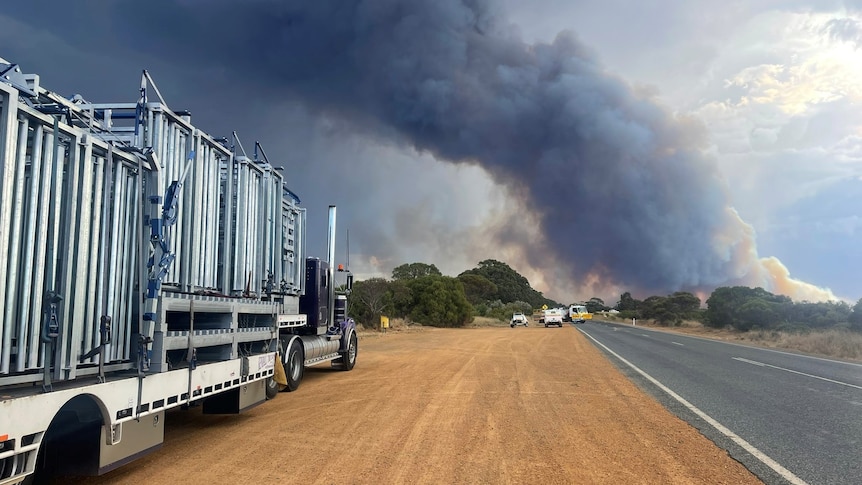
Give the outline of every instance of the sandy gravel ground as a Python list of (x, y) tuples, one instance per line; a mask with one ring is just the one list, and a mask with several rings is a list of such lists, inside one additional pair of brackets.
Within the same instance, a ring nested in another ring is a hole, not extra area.
[(741, 465), (632, 384), (573, 327), (557, 328), (524, 328), (422, 329), (361, 337), (358, 362), (353, 372), (335, 372), (326, 367), (308, 369), (300, 390), (280, 396), (240, 416), (203, 416), (198, 409), (168, 413), (166, 442), (161, 450), (102, 477), (83, 480), (77, 483), (189, 483), (226, 484), (299, 483), (303, 484), (390, 483), (448, 484), (452, 483), (617, 484), (732, 484), (761, 483)]

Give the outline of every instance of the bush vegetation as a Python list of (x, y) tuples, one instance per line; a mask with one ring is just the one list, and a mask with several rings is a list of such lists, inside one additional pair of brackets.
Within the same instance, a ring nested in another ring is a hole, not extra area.
[(504, 263), (493, 260), (484, 260), (475, 268), (464, 272), (455, 278), (443, 275), (435, 265), (422, 263), (403, 264), (393, 269), (392, 279), (374, 278), (355, 282), (349, 304), (348, 313), (365, 327), (378, 328), (380, 315), (396, 318), (404, 318), (420, 324), (442, 327), (459, 327), (471, 322), (474, 316), (488, 317), (503, 321), (509, 320), (514, 312), (522, 312), (528, 315), (543, 305), (560, 306), (532, 288), (526, 279)]
[(505, 263), (489, 259), (479, 262), (477, 267), (463, 272), (458, 277), (462, 282), (466, 279), (469, 283), (472, 292), (475, 282), (480, 280), (473, 279), (471, 275), (478, 276), (493, 284), (496, 290), (492, 291), (489, 286), (484, 286), (479, 294), (472, 294), (468, 297), (473, 301), (499, 301), (504, 303), (519, 302), (526, 302), (533, 308), (539, 308), (544, 305), (553, 306), (560, 306), (557, 302), (547, 298), (540, 292), (532, 288), (527, 279), (515, 271)]
[(825, 355), (845, 359), (862, 360), (862, 333), (849, 330), (849, 329), (837, 327), (826, 330), (789, 331), (783, 330), (754, 330), (744, 333), (741, 339), (763, 346), (796, 350), (810, 354)]
[[(464, 326), (477, 316), (505, 321), (518, 311), (529, 315), (543, 306), (554, 307), (562, 306), (531, 287), (528, 281), (505, 263), (489, 259), (455, 277), (444, 276), (435, 265), (423, 263), (404, 264), (393, 269), (391, 279), (375, 278), (356, 282), (350, 300), (349, 314), (366, 327), (377, 328), (380, 315), (404, 319), (425, 325), (448, 327)], [(835, 332), (825, 334), (822, 340), (830, 344), (849, 341), (845, 336), (862, 334), (862, 298), (852, 307), (844, 302), (793, 302), (789, 297), (773, 294), (761, 288), (735, 286), (716, 288), (704, 302), (691, 292), (677, 292), (664, 296), (652, 296), (638, 301), (628, 292), (623, 293), (614, 307), (618, 317), (628, 320), (633, 318), (652, 320), (660, 325), (676, 326), (685, 321), (698, 321), (711, 328), (731, 328), (741, 332), (758, 331), (758, 339), (774, 333), (773, 339), (787, 339), (794, 334), (803, 335), (814, 330)], [(600, 298), (594, 297), (585, 303), (589, 311), (594, 313), (611, 310)]]
[(736, 286), (716, 288), (705, 302), (707, 308), (700, 308), (701, 302), (695, 295), (685, 292), (678, 292), (664, 297), (652, 296), (642, 301), (634, 299), (629, 292), (621, 294), (616, 307), (618, 317), (625, 319), (635, 318), (652, 320), (661, 325), (678, 325), (684, 320), (694, 320), (714, 328), (729, 328), (744, 332), (755, 330), (772, 330), (790, 333), (803, 333), (815, 330), (826, 330), (830, 329), (862, 332), (862, 298), (852, 307), (843, 301), (817, 302), (794, 302), (787, 296), (773, 294), (761, 288)]

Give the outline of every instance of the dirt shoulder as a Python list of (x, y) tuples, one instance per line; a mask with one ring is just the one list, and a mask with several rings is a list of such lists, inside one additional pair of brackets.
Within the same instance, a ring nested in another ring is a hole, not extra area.
[(161, 450), (107, 475), (78, 483), (371, 483), (698, 483), (733, 484), (760, 483), (756, 477), (689, 425), (671, 414), (627, 379), (574, 328), (415, 329), (361, 338), (358, 364), (351, 373), (311, 368), (298, 392), (284, 394), (240, 416), (202, 416), (198, 410), (169, 412), (166, 441)]

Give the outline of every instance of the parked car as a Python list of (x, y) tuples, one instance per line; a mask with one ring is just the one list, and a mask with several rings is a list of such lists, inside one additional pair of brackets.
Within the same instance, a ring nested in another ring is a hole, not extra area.
[(522, 325), (526, 327), (528, 326), (528, 319), (523, 313), (517, 312), (514, 313), (510, 322), (510, 327), (514, 328), (515, 326)]
[(546, 328), (552, 325), (563, 327), (563, 310), (556, 308), (554, 309), (548, 309), (544, 310), (544, 316), (542, 322)]

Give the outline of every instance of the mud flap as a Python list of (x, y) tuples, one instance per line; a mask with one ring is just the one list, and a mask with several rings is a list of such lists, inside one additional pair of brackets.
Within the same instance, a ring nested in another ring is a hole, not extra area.
[(286, 373), (284, 367), (282, 363), (281, 356), (277, 354), (274, 365), (274, 373), (273, 378), (278, 385), (279, 383), (280, 389), (288, 385)]

